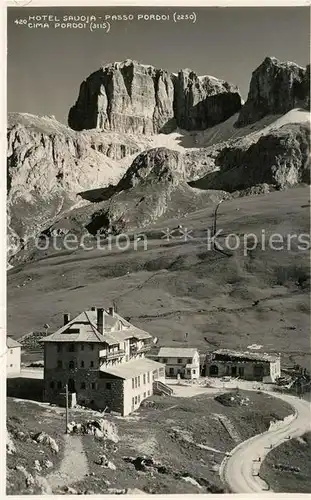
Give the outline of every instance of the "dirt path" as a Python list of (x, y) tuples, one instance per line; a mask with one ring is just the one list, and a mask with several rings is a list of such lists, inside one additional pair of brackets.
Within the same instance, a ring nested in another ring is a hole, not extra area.
[(89, 471), (87, 458), (85, 454), (80, 436), (65, 435), (65, 445), (64, 456), (59, 469), (47, 476), (47, 480), (52, 489), (55, 490), (62, 487), (67, 486), (73, 483), (80, 481)]

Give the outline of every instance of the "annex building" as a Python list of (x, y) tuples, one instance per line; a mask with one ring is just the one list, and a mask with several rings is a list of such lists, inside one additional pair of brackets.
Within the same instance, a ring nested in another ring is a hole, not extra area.
[(153, 394), (154, 389), (165, 382), (165, 365), (150, 359), (146, 359), (145, 355), (153, 344), (152, 335), (136, 327), (117, 314), (112, 307), (108, 309), (93, 307), (70, 320), (70, 314), (64, 314), (64, 325), (54, 333), (42, 339), (44, 346), (44, 400), (59, 404), (64, 401), (64, 393), (66, 384), (73, 400), (82, 405), (100, 409), (117, 412), (124, 416), (138, 408), (142, 400)]
[(154, 349), (148, 353), (148, 357), (165, 365), (166, 377), (176, 378), (177, 377), (188, 379), (195, 379), (200, 377), (200, 359), (198, 350), (194, 348), (182, 347), (159, 347), (158, 349)]
[(206, 357), (205, 376), (220, 377), (225, 376), (238, 377), (247, 380), (260, 381), (270, 383), (274, 383), (277, 378), (281, 376), (281, 371), (280, 354), (270, 354), (247, 351), (241, 352), (228, 349), (219, 349), (214, 351)]
[(6, 352), (6, 370), (8, 376), (12, 375), (16, 375), (20, 373), (21, 369), (21, 351), (22, 345), (14, 339), (7, 337), (6, 340), (7, 351)]

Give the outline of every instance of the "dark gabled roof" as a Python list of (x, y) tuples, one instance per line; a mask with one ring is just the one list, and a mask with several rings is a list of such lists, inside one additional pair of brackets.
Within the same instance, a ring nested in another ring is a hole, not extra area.
[(270, 362), (274, 362), (280, 359), (280, 354), (270, 354), (262, 352), (244, 351), (237, 351), (223, 348), (213, 351), (213, 355), (227, 356), (233, 358), (238, 358), (248, 360), (263, 361)]
[(150, 334), (132, 325), (116, 313), (112, 316), (104, 310), (104, 332), (102, 335), (97, 328), (97, 310), (89, 310), (81, 313), (55, 332), (41, 340), (43, 342), (86, 342), (107, 343), (110, 345), (118, 344), (126, 339), (132, 338), (143, 339), (151, 338)]

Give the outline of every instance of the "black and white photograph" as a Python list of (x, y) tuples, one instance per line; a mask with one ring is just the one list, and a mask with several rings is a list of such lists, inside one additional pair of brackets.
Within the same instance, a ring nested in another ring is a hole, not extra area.
[(6, 8), (6, 101), (3, 134), (6, 138), (5, 242), (4, 253), (5, 325), (2, 332), (6, 386), (3, 432), (6, 438), (5, 495), (97, 495), (238, 494), (311, 493), (310, 187), (310, 5), (222, 6), (192, 3), (187, 6), (116, 5), (43, 5), (31, 0), (13, 0)]

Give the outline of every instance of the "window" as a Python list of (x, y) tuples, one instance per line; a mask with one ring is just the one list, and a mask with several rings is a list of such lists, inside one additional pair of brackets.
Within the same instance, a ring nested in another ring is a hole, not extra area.
[(166, 364), (168, 360), (166, 359), (168, 358), (163, 358), (162, 361), (165, 365)]
[(82, 352), (83, 350), (84, 352), (84, 344), (81, 344), (80, 348)]
[(132, 407), (133, 409), (135, 403), (135, 399), (133, 396), (132, 401)]
[(135, 377), (135, 388), (137, 388), (137, 377)]
[(94, 361), (90, 361), (90, 367), (94, 367)]
[(146, 374), (143, 374), (143, 383), (145, 386), (146, 382)]
[(57, 361), (57, 366), (58, 368), (62, 368), (62, 361), (60, 360)]
[(144, 396), (143, 394), (144, 400), (146, 397), (146, 392), (144, 392)]
[(68, 352), (74, 352), (75, 350), (75, 345), (73, 344), (69, 344), (68, 347)]
[(61, 344), (57, 344), (57, 352), (61, 352), (62, 350), (62, 345)]
[(138, 403), (140, 403), (140, 395), (138, 395)]
[(96, 389), (96, 384), (97, 383), (93, 382), (91, 383), (91, 387), (93, 390)]
[(93, 352), (94, 348), (94, 344), (89, 344), (90, 348), (90, 350), (92, 350)]
[(10, 352), (11, 356), (13, 353), (13, 349), (11, 349)]
[(132, 378), (132, 389), (134, 389), (135, 385), (135, 380), (136, 379)]
[(81, 360), (81, 368), (84, 368), (84, 362), (85, 361)]
[(112, 383), (108, 382), (106, 384), (106, 389), (111, 390), (111, 384)]
[(148, 390), (148, 396), (150, 396), (150, 390)]
[(13, 367), (13, 364), (10, 364), (10, 367)]
[(190, 358), (187, 359), (187, 364), (192, 364), (192, 359)]
[(178, 358), (177, 363), (180, 364), (182, 363), (182, 359), (180, 358)]
[(192, 372), (194, 374), (196, 374), (196, 370), (194, 368)]
[(239, 376), (243, 377), (244, 375), (244, 367), (239, 367), (238, 371), (239, 375)]
[(54, 381), (50, 382), (50, 388), (53, 389), (54, 389)]
[(147, 382), (150, 383), (150, 372), (148, 372), (147, 375)]
[(70, 360), (68, 365), (69, 369), (74, 369), (75, 365), (73, 360)]
[(172, 375), (174, 375), (174, 368), (170, 368), (169, 370), (169, 374)]
[(138, 378), (138, 387), (140, 387), (140, 376), (136, 377)]
[(137, 396), (135, 396), (135, 406), (137, 403)]
[(63, 382), (59, 381), (57, 383), (57, 388), (60, 389), (62, 388), (62, 383)]
[(86, 383), (85, 382), (81, 382), (81, 384), (80, 388), (82, 389), (86, 389)]

